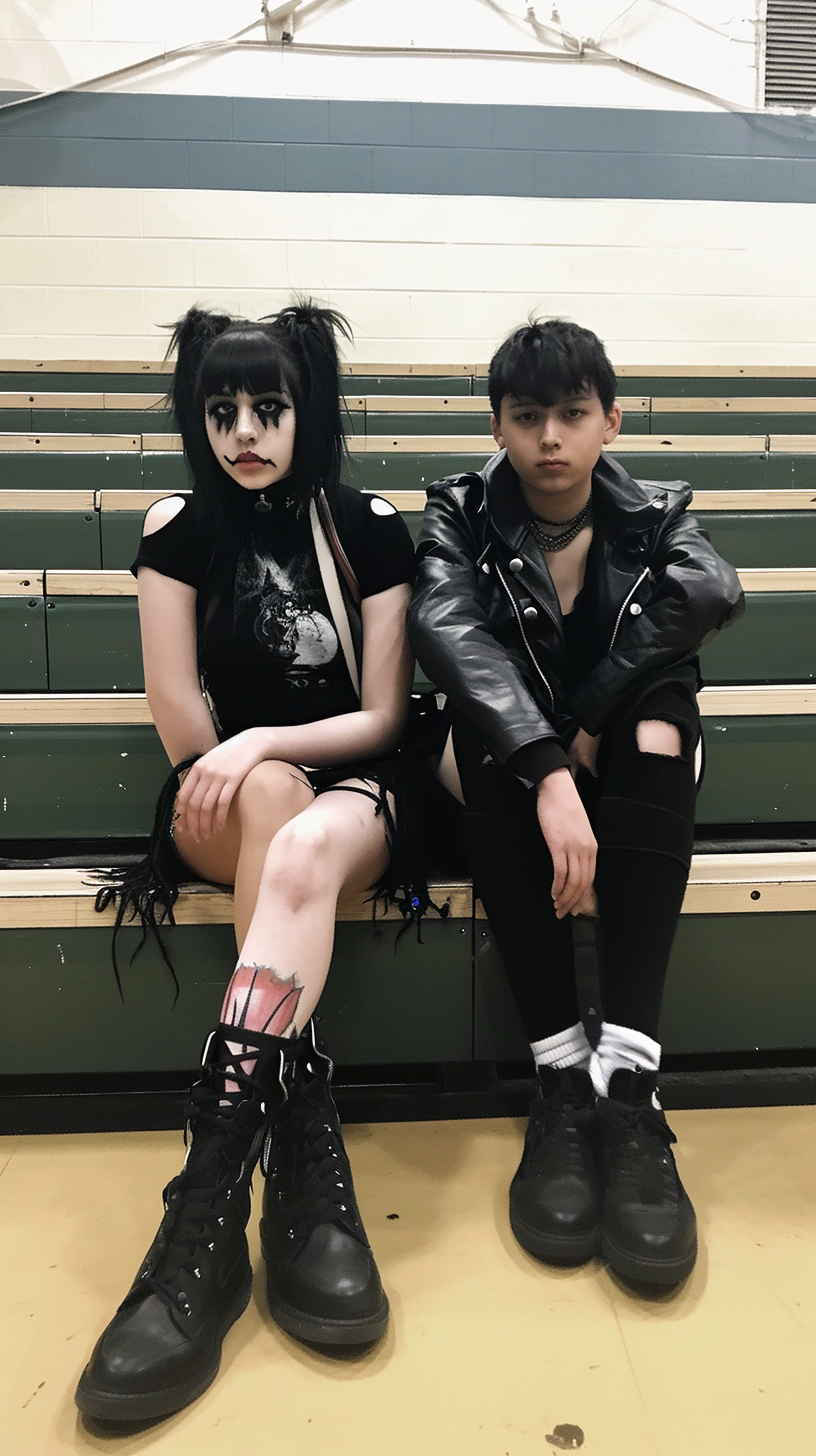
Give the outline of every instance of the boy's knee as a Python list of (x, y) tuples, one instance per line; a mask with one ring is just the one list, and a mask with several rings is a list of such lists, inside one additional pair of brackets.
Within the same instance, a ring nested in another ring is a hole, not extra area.
[(637, 746), (641, 753), (658, 755), (668, 757), (682, 757), (682, 741), (680, 731), (676, 725), (660, 720), (642, 720), (637, 724), (636, 733)]

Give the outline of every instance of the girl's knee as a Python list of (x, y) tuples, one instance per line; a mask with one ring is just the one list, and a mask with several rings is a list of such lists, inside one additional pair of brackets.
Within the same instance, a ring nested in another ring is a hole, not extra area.
[(636, 733), (637, 746), (641, 753), (652, 754), (668, 757), (682, 757), (682, 740), (680, 730), (676, 725), (660, 720), (642, 720), (637, 724)]
[(275, 760), (266, 760), (251, 770), (241, 784), (236, 794), (236, 807), (242, 823), (247, 824), (290, 818), (299, 813), (313, 801), (313, 789), (297, 768), (287, 763)]
[(327, 827), (316, 820), (310, 823), (310, 816), (301, 816), (289, 822), (281, 829), (270, 847), (264, 867), (262, 884), (291, 909), (298, 909), (325, 897), (327, 893), (336, 894), (339, 890), (338, 876), (333, 863), (332, 840)]

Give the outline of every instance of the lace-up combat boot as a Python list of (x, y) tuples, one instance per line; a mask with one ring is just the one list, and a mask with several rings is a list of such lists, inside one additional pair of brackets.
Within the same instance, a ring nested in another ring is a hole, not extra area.
[(697, 1242), (695, 1212), (677, 1173), (671, 1146), (676, 1140), (656, 1100), (656, 1074), (618, 1068), (611, 1076), (608, 1098), (599, 1100), (598, 1111), (602, 1133), (605, 1188), (603, 1215), (602, 1252), (609, 1266), (625, 1279), (672, 1285), (689, 1276), (696, 1260)]
[[(283, 1098), (282, 1071), (290, 1042), (241, 1029), (241, 1051), (237, 1054), (228, 1049), (227, 1036), (233, 1029), (222, 1025), (212, 1034), (204, 1054), (201, 1079), (192, 1090), (185, 1139), (189, 1147), (183, 1170), (164, 1190), (165, 1213), (156, 1236), (123, 1303), (98, 1342), (77, 1387), (76, 1402), (83, 1414), (107, 1420), (134, 1421), (163, 1417), (177, 1411), (203, 1393), (218, 1372), (224, 1335), (249, 1302), (252, 1280), (245, 1230), (250, 1211), (251, 1181), (269, 1116)], [(248, 1074), (241, 1066), (248, 1061), (255, 1064)]]
[(510, 1187), (510, 1220), (514, 1235), (523, 1248), (541, 1260), (561, 1264), (581, 1264), (592, 1258), (599, 1250), (602, 1200), (602, 1188), (596, 1150), (594, 1095), (588, 1071), (576, 1067), (561, 1069), (544, 1066), (537, 1067), (539, 1086), (533, 1100), (522, 1159)]
[(260, 1238), (266, 1263), (269, 1307), (274, 1319), (288, 1333), (309, 1342), (330, 1345), (359, 1345), (372, 1343), (386, 1331), (389, 1309), (356, 1201), (351, 1171), (330, 1086), (332, 1062), (319, 1048), (312, 1023), (299, 1040), (288, 1083), (288, 1097), (266, 1139), (262, 1165), (266, 1177)]

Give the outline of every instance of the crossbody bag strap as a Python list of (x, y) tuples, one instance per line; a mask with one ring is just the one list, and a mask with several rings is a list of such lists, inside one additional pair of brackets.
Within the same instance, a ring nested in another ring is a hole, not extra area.
[[(330, 544), (330, 540), (317, 506), (313, 498), (309, 506), (310, 521), (321, 579), (351, 681), (358, 699), (361, 698), (360, 678), (349, 619), (339, 580), (338, 572), (341, 568)], [(359, 601), (359, 585), (351, 572), (357, 591)], [(329, 519), (333, 528), (330, 512)], [(347, 563), (350, 572), (352, 567)]]
[(354, 602), (359, 606), (362, 599), (359, 583), (338, 535), (325, 492), (321, 489), (317, 498), (317, 508), (319, 519), (331, 549), (338, 570), (342, 576)]

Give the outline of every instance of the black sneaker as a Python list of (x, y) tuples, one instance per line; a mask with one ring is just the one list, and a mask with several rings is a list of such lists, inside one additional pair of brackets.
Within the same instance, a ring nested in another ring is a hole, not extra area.
[(266, 1262), (269, 1307), (274, 1319), (287, 1333), (311, 1343), (349, 1346), (374, 1343), (387, 1328), (389, 1308), (357, 1205), (351, 1171), (330, 1086), (332, 1063), (318, 1048), (311, 1026), (300, 1039), (301, 1051), (293, 1066), (288, 1098), (267, 1137), (261, 1164), (266, 1175), (260, 1240)]
[(608, 1099), (599, 1099), (598, 1112), (602, 1133), (605, 1188), (603, 1215), (602, 1252), (609, 1266), (624, 1279), (662, 1284), (675, 1284), (689, 1276), (697, 1256), (696, 1220), (693, 1208), (680, 1180), (671, 1149), (675, 1138), (656, 1099), (656, 1074), (618, 1068), (611, 1076)]
[(537, 1069), (539, 1086), (532, 1103), (523, 1156), (510, 1187), (510, 1220), (514, 1235), (523, 1248), (541, 1260), (562, 1264), (581, 1264), (592, 1258), (599, 1250), (603, 1192), (597, 1161), (593, 1088), (588, 1071), (577, 1067), (562, 1069), (541, 1066)]
[[(186, 1137), (189, 1148), (183, 1171), (164, 1189), (165, 1216), (129, 1292), (100, 1339), (79, 1382), (75, 1401), (84, 1415), (111, 1421), (140, 1421), (168, 1416), (201, 1395), (218, 1373), (224, 1336), (249, 1302), (252, 1280), (245, 1230), (250, 1210), (251, 1178), (267, 1126), (263, 1082), (269, 1083), (268, 1101), (282, 1096), (280, 1073), (284, 1042), (241, 1030), (241, 1042), (252, 1041), (255, 1070), (248, 1076), (238, 1065), (241, 1059), (227, 1049), (223, 1026), (211, 1036), (205, 1053), (202, 1079), (192, 1090)], [(234, 1093), (225, 1094), (225, 1071), (228, 1067)]]

